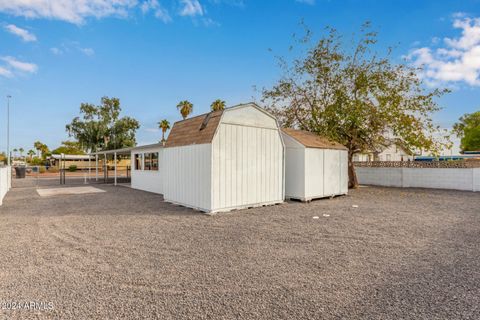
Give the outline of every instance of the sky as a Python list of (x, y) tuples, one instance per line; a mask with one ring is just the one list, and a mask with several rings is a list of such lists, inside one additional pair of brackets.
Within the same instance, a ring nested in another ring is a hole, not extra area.
[(161, 137), (157, 122), (166, 118), (172, 123), (181, 119), (175, 105), (185, 98), (194, 104), (193, 115), (207, 112), (212, 101), (218, 98), (225, 100), (228, 106), (260, 99), (257, 88), (271, 87), (281, 75), (274, 55), (289, 55), (288, 47), (292, 42), (292, 34), (302, 32), (301, 20), (314, 32), (314, 38), (322, 35), (325, 26), (332, 26), (347, 37), (357, 31), (363, 22), (370, 21), (379, 33), (379, 49), (395, 46), (393, 58), (414, 65), (425, 66), (421, 76), (427, 88), (448, 87), (453, 92), (437, 101), (443, 109), (433, 117), (442, 128), (450, 128), (461, 115), (480, 110), (480, 0), (278, 0), (274, 1), (228, 0), (0, 0), (0, 151), (6, 150), (6, 96), (11, 94), (11, 148), (33, 149), (33, 141), (40, 140), (53, 149), (69, 138), (64, 128), (78, 113), (81, 102), (99, 104), (102, 96), (119, 97), (124, 114), (136, 118), (142, 124), (137, 133), (137, 144), (156, 143)]

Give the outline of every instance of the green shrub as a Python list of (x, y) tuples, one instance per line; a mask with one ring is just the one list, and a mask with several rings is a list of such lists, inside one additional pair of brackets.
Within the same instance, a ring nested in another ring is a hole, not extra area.
[(45, 161), (43, 159), (39, 158), (33, 158), (29, 161), (30, 165), (36, 166), (34, 165), (44, 165)]
[(44, 166), (40, 166), (39, 169), (39, 173), (41, 174), (46, 172), (46, 168)]
[(70, 167), (69, 165), (68, 171), (71, 172), (76, 172), (77, 170), (77, 166), (75, 165), (71, 165)]

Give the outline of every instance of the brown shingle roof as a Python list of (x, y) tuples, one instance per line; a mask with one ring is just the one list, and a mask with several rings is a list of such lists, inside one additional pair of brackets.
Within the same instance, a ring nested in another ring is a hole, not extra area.
[(215, 134), (217, 128), (219, 124), (223, 111), (215, 111), (181, 121), (175, 123), (169, 135), (165, 145), (166, 148), (190, 145), (211, 143)]
[(337, 142), (332, 141), (324, 137), (319, 136), (313, 133), (307, 131), (291, 129), (287, 128), (283, 128), (282, 131), (291, 137), (298, 142), (307, 147), (313, 148), (328, 149), (347, 150), (347, 148), (341, 144)]

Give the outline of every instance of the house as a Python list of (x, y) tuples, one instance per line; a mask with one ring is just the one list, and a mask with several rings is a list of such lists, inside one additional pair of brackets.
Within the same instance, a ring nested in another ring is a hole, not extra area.
[(163, 188), (165, 200), (210, 213), (280, 203), (284, 201), (284, 148), (279, 125), (274, 117), (253, 103), (249, 103), (205, 114), (175, 123), (170, 133), (163, 151)]
[(348, 151), (346, 147), (340, 144), (306, 131), (290, 129), (283, 129), (282, 132), (285, 145), (285, 153), (286, 171), (285, 180), (285, 192), (286, 198), (308, 201), (314, 199), (339, 195), (343, 195), (348, 193)]
[(157, 144), (153, 144), (131, 148), (131, 186), (132, 188), (146, 191), (161, 194), (165, 191), (163, 187), (164, 183), (164, 178), (163, 143), (159, 143)]
[(399, 142), (393, 141), (386, 146), (379, 146), (378, 151), (370, 151), (358, 153), (354, 154), (353, 159), (354, 162), (379, 161), (413, 161), (414, 157), (414, 154)]

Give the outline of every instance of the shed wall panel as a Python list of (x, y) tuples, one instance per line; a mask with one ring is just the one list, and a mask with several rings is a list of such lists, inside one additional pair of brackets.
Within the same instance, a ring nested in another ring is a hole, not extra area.
[(211, 144), (204, 144), (200, 145), (193, 145), (169, 148), (164, 149), (164, 197), (166, 201), (180, 204), (208, 212), (212, 211), (212, 196), (211, 192), (212, 188), (211, 180), (212, 172), (212, 148)]
[(304, 174), (305, 180), (305, 198), (319, 198), (325, 196), (325, 171), (324, 173), (325, 165), (325, 155), (329, 150), (320, 149), (316, 148), (304, 148), (305, 158), (305, 170)]
[(213, 158), (213, 207), (215, 211), (266, 203), (283, 202), (283, 146), (279, 131), (266, 128), (230, 124), (221, 122), (212, 146)]
[(295, 148), (291, 148), (287, 147), (285, 154), (285, 196), (288, 198), (295, 198), (299, 197), (303, 199), (306, 193), (306, 180), (305, 182), (306, 177), (305, 172), (306, 172), (305, 163), (305, 149)]
[(340, 158), (340, 152), (337, 150), (325, 150), (324, 165), (324, 196), (328, 196), (340, 194), (340, 180), (339, 176), (341, 171)]
[(343, 194), (347, 194), (348, 192), (348, 180), (349, 182), (348, 173), (348, 151), (344, 151), (340, 150), (339, 152), (340, 158), (340, 193)]

